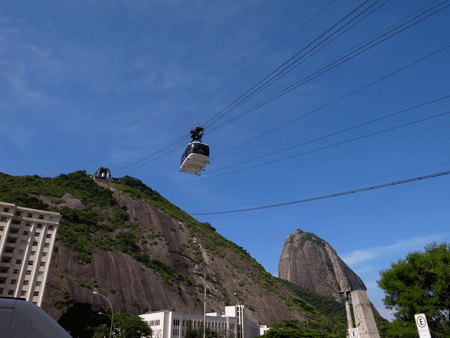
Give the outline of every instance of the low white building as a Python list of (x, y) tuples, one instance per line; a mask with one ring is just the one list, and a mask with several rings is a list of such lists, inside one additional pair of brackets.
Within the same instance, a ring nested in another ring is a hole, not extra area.
[[(215, 313), (207, 313), (206, 318), (205, 327), (217, 332), (222, 333), (224, 337), (241, 338), (253, 338), (264, 334), (267, 329), (267, 326), (253, 323), (245, 319), (244, 309), (244, 305), (238, 305), (234, 306), (229, 306), (225, 307), (225, 312), (221, 314)], [(204, 320), (204, 316), (200, 315), (184, 314), (167, 310), (152, 312), (140, 315), (143, 320), (147, 322), (152, 329), (152, 338), (184, 338), (186, 334), (186, 330), (190, 327), (194, 329), (202, 327)]]

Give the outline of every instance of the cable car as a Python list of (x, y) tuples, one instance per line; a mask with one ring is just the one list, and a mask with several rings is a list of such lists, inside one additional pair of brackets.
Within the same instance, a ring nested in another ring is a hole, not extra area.
[(111, 172), (109, 168), (103, 167), (99, 167), (95, 173), (93, 174), (94, 178), (103, 179), (110, 179), (111, 177)]
[(180, 167), (181, 171), (188, 173), (197, 174), (204, 170), (204, 169), (209, 162), (209, 146), (201, 142), (202, 137), (204, 128), (202, 127), (198, 127), (191, 131), (191, 136), (193, 141), (188, 144), (185, 150), (182, 155), (181, 160), (181, 165)]

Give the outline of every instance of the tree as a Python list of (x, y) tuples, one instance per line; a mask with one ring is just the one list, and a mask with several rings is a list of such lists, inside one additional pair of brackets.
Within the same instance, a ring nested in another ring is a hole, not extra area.
[[(93, 309), (93, 304), (85, 302), (75, 304), (67, 309), (66, 313), (63, 314), (58, 322), (62, 327), (68, 331), (75, 337), (96, 338), (109, 337), (111, 321), (111, 311), (107, 308), (101, 308), (101, 312)], [(113, 325), (119, 333), (112, 336), (119, 338), (136, 338), (149, 337), (153, 334), (150, 326), (138, 316), (125, 313), (114, 312), (114, 320)]]
[[(199, 328), (192, 328), (190, 324), (188, 324), (188, 329), (187, 327), (185, 338), (202, 338), (203, 336), (203, 323), (201, 323)], [(225, 338), (225, 331), (221, 332), (217, 332), (212, 330), (208, 328), (205, 329), (205, 334), (206, 338), (219, 338), (223, 337)]]
[(120, 333), (119, 338), (134, 338), (149, 337), (152, 335), (152, 331), (149, 325), (138, 316), (134, 316), (130, 314), (124, 313), (124, 314), (114, 312), (114, 325), (116, 328), (120, 328)]
[[(65, 330), (69, 332), (75, 337), (85, 337), (89, 338), (93, 336), (96, 327), (102, 324), (109, 324), (109, 318), (98, 314), (98, 311), (93, 311), (93, 304), (86, 302), (79, 302), (81, 303), (76, 303), (67, 309), (67, 310), (60, 318), (58, 322)], [(109, 325), (108, 327), (108, 334), (109, 332)]]
[(391, 268), (380, 272), (381, 278), (377, 283), (384, 290), (386, 297), (382, 300), (388, 309), (395, 309), (396, 322), (388, 326), (389, 337), (410, 337), (411, 331), (416, 333), (414, 315), (418, 313), (424, 313), (427, 317), (431, 333), (434, 338), (443, 337), (450, 337), (450, 246), (447, 242), (439, 245), (433, 243), (425, 247), (424, 252), (414, 252), (407, 255), (405, 260), (400, 260), (396, 263), (391, 263)]
[(263, 337), (270, 338), (342, 338), (346, 337), (346, 332), (345, 330), (338, 333), (334, 333), (326, 332), (328, 330), (322, 330), (318, 328), (309, 328), (307, 323), (303, 323), (297, 320), (283, 320), (270, 325), (270, 330)]

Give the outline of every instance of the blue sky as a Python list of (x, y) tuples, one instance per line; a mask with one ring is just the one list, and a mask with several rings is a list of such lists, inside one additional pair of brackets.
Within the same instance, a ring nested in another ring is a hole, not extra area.
[[(2, 149), (0, 171), (14, 175), (55, 176), (77, 170), (93, 173), (100, 166), (110, 167), (114, 176), (130, 175), (138, 178), (190, 214), (240, 209), (306, 199), (449, 170), (450, 82), (450, 8), (438, 1), (241, 1), (120, 1), (6, 1), (0, 2), (0, 133)], [(375, 284), (380, 272), (413, 250), (420, 250), (433, 241), (450, 241), (449, 222), (449, 176), (443, 176), (381, 189), (295, 205), (242, 213), (196, 216), (199, 221), (211, 223), (222, 235), (243, 247), (271, 273), (277, 275), (279, 257), (286, 237), (298, 228), (314, 233), (329, 242), (367, 285), (369, 298), (384, 316), (389, 317), (381, 302), (382, 292)], [(366, 9), (365, 13), (340, 31), (342, 35), (306, 56), (288, 73), (229, 113), (221, 122), (244, 112), (276, 93), (376, 37), (431, 8), (438, 12), (263, 106), (216, 130), (220, 124), (207, 122), (282, 64), (311, 44), (328, 36), (322, 34), (359, 6), (354, 16)], [(188, 137), (190, 129), (206, 123), (207, 129), (203, 141), (211, 147), (210, 163), (201, 177), (179, 172), (180, 156), (187, 142), (169, 146)], [(394, 116), (371, 122), (397, 112)]]

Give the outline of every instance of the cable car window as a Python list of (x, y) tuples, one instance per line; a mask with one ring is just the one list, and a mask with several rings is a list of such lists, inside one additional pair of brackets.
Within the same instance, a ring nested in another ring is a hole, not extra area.
[(209, 147), (206, 145), (201, 143), (197, 143), (192, 145), (192, 152), (204, 155), (209, 157)]

